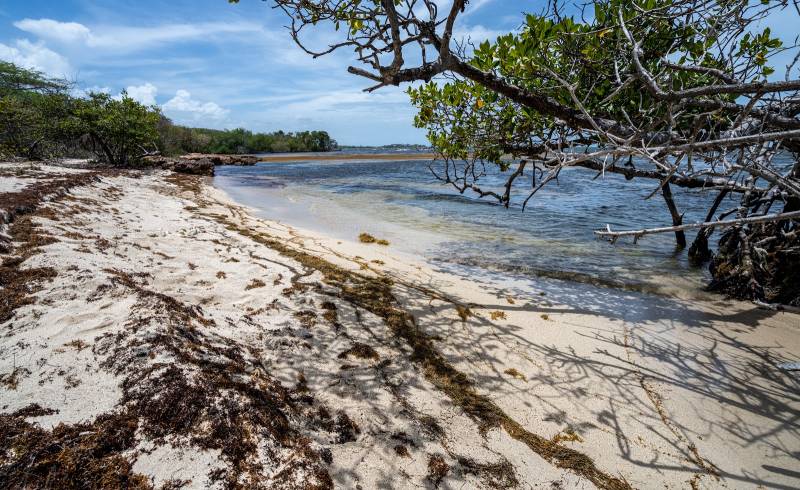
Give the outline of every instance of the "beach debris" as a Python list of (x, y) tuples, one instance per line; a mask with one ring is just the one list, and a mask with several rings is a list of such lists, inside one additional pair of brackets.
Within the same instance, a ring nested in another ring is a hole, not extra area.
[(548, 314), (541, 314), (540, 316), (543, 320), (548, 321), (550, 319)]
[(306, 328), (310, 328), (316, 325), (317, 313), (311, 310), (303, 310), (295, 313), (292, 315), (299, 321), (302, 326)]
[(513, 466), (506, 458), (502, 458), (497, 463), (481, 463), (470, 458), (459, 457), (458, 462), (464, 474), (469, 474), (479, 476), (486, 487), (494, 489), (504, 489), (515, 488), (520, 485)]
[(514, 368), (509, 368), (504, 371), (504, 373), (517, 379), (527, 382), (527, 380), (526, 376)]
[(785, 362), (777, 365), (778, 368), (782, 370), (789, 371), (800, 371), (800, 362)]
[(466, 322), (469, 317), (474, 315), (473, 314), (469, 308), (465, 306), (460, 305), (456, 305), (457, 314), (461, 318), (462, 322)]
[(500, 319), (505, 320), (506, 316), (505, 312), (501, 311), (493, 311), (489, 313), (492, 320), (498, 320)]
[(334, 302), (326, 301), (322, 303), (321, 307), (324, 311), (323, 318), (332, 324), (336, 325), (338, 322), (338, 317), (337, 308)]
[(399, 444), (393, 447), (395, 453), (399, 456), (409, 458), (411, 457), (407, 447), (401, 444)]
[(584, 442), (583, 438), (572, 429), (574, 428), (568, 427), (556, 435), (550, 440), (555, 443), (566, 442)]
[(368, 345), (362, 343), (356, 342), (351, 348), (341, 353), (337, 357), (340, 359), (344, 359), (353, 356), (362, 359), (372, 359), (377, 361), (381, 358), (375, 349)]
[(388, 246), (390, 243), (388, 240), (375, 238), (373, 235), (364, 232), (364, 233), (359, 234), (359, 240), (361, 243), (370, 244), (374, 243), (380, 245), (384, 246)]
[(361, 243), (367, 243), (367, 244), (376, 242), (376, 238), (373, 236), (367, 233), (361, 233), (358, 238)]
[(266, 285), (264, 282), (259, 279), (252, 279), (252, 280), (245, 288), (245, 290), (248, 290), (265, 287)]
[(428, 464), (428, 479), (433, 483), (434, 487), (438, 487), (442, 480), (446, 477), (450, 470), (449, 466), (441, 455), (436, 454), (430, 456)]

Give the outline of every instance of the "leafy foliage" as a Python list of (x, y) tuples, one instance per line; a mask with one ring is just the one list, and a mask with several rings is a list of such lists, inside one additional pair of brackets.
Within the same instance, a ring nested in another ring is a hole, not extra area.
[(67, 114), (69, 98), (66, 94), (69, 85), (65, 82), (48, 78), (38, 72), (18, 67), (11, 63), (0, 61), (0, 156), (11, 156), (18, 155), (30, 158), (37, 158), (58, 152), (63, 146), (60, 129), (57, 123)]
[[(500, 36), (493, 42), (485, 41), (474, 49), (469, 64), (524, 90), (599, 119), (622, 121), (633, 127), (649, 130), (689, 131), (701, 125), (708, 134), (729, 130), (739, 115), (709, 114), (701, 103), (672, 113), (664, 99), (650, 92), (646, 83), (638, 78), (629, 78), (631, 45), (626, 31), (639, 42), (641, 64), (667, 93), (705, 87), (720, 82), (714, 71), (729, 71), (741, 79), (756, 81), (763, 80), (775, 71), (766, 61), (783, 48), (782, 41), (772, 36), (769, 27), (757, 33), (737, 28), (729, 17), (731, 5), (725, 3), (705, 8), (702, 18), (688, 12), (684, 17), (665, 14), (675, 2), (668, 0), (609, 0), (591, 2), (591, 15), (584, 11), (581, 19), (551, 11), (541, 15), (528, 14), (520, 31)], [(409, 90), (412, 102), (418, 109), (415, 125), (428, 129), (431, 142), (445, 157), (460, 158), (472, 154), (501, 165), (501, 155), (509, 153), (524, 154), (527, 149), (544, 142), (567, 144), (585, 139), (584, 143), (603, 144), (603, 139), (581, 133), (570, 122), (511, 100), (483, 83), (460, 78), (444, 84), (432, 82)], [(713, 93), (704, 98), (720, 103), (734, 103), (737, 95)], [(740, 2), (731, 2), (746, 10), (755, 8)], [(699, 69), (685, 70), (685, 64)]]
[(84, 99), (74, 99), (72, 114), (65, 124), (67, 132), (82, 140), (87, 148), (111, 165), (125, 166), (135, 162), (139, 157), (147, 152), (146, 146), (154, 144), (158, 137), (157, 126), (160, 119), (160, 112), (157, 108), (144, 106), (131, 98), (124, 91), (119, 99), (115, 98), (103, 93), (93, 93)]
[(197, 153), (239, 154), (262, 153), (293, 152), (324, 152), (336, 149), (338, 145), (325, 131), (306, 131), (293, 133), (280, 131), (269, 133), (254, 133), (248, 130), (241, 128), (230, 130), (219, 130), (200, 128), (191, 128), (175, 125), (166, 119), (162, 119), (159, 125), (159, 131), (160, 137), (159, 148), (163, 154), (172, 155), (190, 152)]
[(0, 62), (0, 158), (18, 157), (38, 159), (60, 156), (84, 156), (90, 154), (112, 166), (136, 165), (143, 156), (157, 151), (170, 156), (189, 152), (230, 154), (310, 151), (319, 152), (330, 151), (337, 148), (337, 143), (325, 131), (254, 133), (245, 129), (218, 130), (178, 126), (162, 115), (159, 107), (142, 105), (123, 92), (118, 98), (104, 93), (91, 93), (81, 98), (70, 94), (70, 84), (6, 62)]

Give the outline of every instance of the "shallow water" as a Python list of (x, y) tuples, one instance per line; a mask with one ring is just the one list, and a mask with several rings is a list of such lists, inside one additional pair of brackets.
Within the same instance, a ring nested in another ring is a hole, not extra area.
[[(645, 201), (658, 183), (651, 181), (626, 181), (622, 176), (610, 175), (593, 180), (595, 172), (571, 168), (533, 198), (523, 213), (521, 203), (531, 182), (518, 181), (515, 200), (509, 209), (467, 193), (463, 195), (436, 180), (429, 170), (429, 161), (314, 161), (311, 154), (309, 160), (295, 163), (261, 163), (251, 167), (219, 167), (213, 183), (240, 202), (259, 210), (264, 217), (315, 230), (339, 238), (353, 240), (363, 231), (389, 240), (396, 249), (418, 255), (436, 265), (465, 275), (478, 271), (521, 278), (545, 276), (618, 287), (671, 294), (699, 292), (707, 276), (706, 268), (690, 267), (685, 251), (676, 251), (673, 234), (648, 236), (635, 245), (627, 239), (614, 245), (594, 237), (593, 231), (609, 224), (615, 229), (634, 229), (672, 223), (660, 193)], [(701, 221), (716, 193), (712, 191), (672, 189), (685, 222)], [(499, 187), (504, 177), (496, 173), (481, 180), (482, 188)], [(695, 234), (691, 231), (686, 238), (691, 242)]]

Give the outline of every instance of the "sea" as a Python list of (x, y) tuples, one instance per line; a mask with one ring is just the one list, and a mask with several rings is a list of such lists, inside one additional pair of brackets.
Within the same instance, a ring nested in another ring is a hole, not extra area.
[[(564, 170), (557, 179), (540, 190), (523, 209), (522, 203), (531, 190), (531, 174), (517, 179), (508, 209), (490, 198), (481, 198), (468, 189), (464, 194), (435, 178), (433, 171), (441, 168), (442, 162), (414, 160), (409, 152), (409, 160), (384, 160), (370, 159), (331, 161), (317, 159), (318, 154), (300, 154), (297, 162), (262, 162), (252, 166), (219, 166), (213, 184), (239, 202), (255, 209), (261, 217), (312, 230), (343, 240), (355, 240), (362, 231), (390, 241), (392, 249), (421, 258), (437, 269), (470, 277), (492, 277), (534, 282), (543, 278), (587, 284), (607, 288), (670, 296), (705, 297), (703, 289), (709, 278), (707, 266), (695, 266), (689, 263), (686, 250), (677, 249), (673, 233), (642, 237), (635, 245), (628, 237), (613, 243), (597, 237), (593, 231), (611, 226), (615, 231), (673, 224), (661, 194), (654, 191), (659, 182), (648, 180), (627, 180), (622, 176), (575, 168)], [(702, 221), (717, 192), (712, 190), (672, 188), (683, 222)], [(481, 188), (499, 190), (508, 175), (488, 165), (486, 174), (480, 181)], [(725, 201), (720, 209), (735, 206), (733, 199)], [(690, 243), (696, 232), (688, 231), (686, 236)], [(365, 154), (362, 148), (351, 152)]]

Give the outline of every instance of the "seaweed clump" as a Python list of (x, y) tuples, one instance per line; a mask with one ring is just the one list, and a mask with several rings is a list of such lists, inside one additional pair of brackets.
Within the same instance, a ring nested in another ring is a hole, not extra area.
[[(228, 467), (211, 474), (212, 481), (219, 481), (229, 488), (290, 488), (299, 478), (306, 481), (306, 488), (323, 489), (332, 488), (332, 480), (322, 463), (321, 455), (311, 447), (311, 441), (301, 435), (291, 422), (303, 415), (298, 405), (314, 402), (303, 390), (286, 388), (259, 367), (242, 347), (232, 340), (204, 333), (196, 326), (213, 326), (215, 321), (205, 318), (200, 307), (185, 304), (170, 296), (146, 289), (141, 280), (128, 273), (108, 269), (114, 283), (134, 291), (139, 298), (124, 335), (130, 336), (143, 329), (155, 329), (145, 335), (136, 335), (127, 343), (124, 338), (114, 338), (115, 349), (106, 366), (128, 374), (123, 384), (122, 406), (138, 421), (141, 433), (151, 440), (162, 442), (175, 438), (187, 440), (199, 448), (219, 450)], [(160, 351), (176, 362), (145, 365), (136, 357), (141, 351), (152, 354)], [(267, 483), (265, 466), (282, 468)], [(286, 451), (293, 455), (287, 462)]]
[(444, 478), (446, 477), (450, 470), (449, 466), (441, 455), (431, 455), (428, 464), (428, 479), (433, 483), (434, 487), (438, 487)]
[(367, 344), (356, 342), (352, 347), (341, 353), (337, 356), (340, 359), (344, 359), (352, 356), (363, 360), (371, 359), (376, 361), (380, 359), (380, 357), (376, 350)]
[[(100, 172), (89, 172), (61, 178), (43, 179), (17, 192), (0, 194), (0, 253), (9, 253), (13, 251), (15, 255), (5, 258), (0, 265), (0, 285), (3, 289), (3, 293), (0, 297), (0, 324), (12, 319), (15, 309), (34, 303), (33, 294), (41, 289), (41, 284), (54, 278), (57, 274), (53, 268), (46, 267), (22, 269), (21, 264), (31, 256), (39, 252), (40, 248), (57, 241), (54, 237), (41, 232), (32, 218), (39, 215), (50, 217), (54, 217), (53, 213), (40, 207), (44, 202), (66, 195), (72, 188), (91, 184), (99, 180)], [(3, 232), (5, 227), (9, 227), (7, 237)]]
[(129, 415), (116, 413), (101, 415), (93, 423), (71, 425), (59, 424), (51, 432), (26, 421), (25, 417), (45, 415), (53, 412), (33, 405), (11, 415), (0, 415), (0, 446), (5, 449), (0, 455), (0, 488), (59, 488), (68, 489), (91, 488), (126, 488), (132, 490), (152, 489), (148, 478), (132, 471), (132, 462), (121, 454), (135, 446), (136, 418)]
[(370, 244), (374, 243), (380, 245), (384, 246), (388, 246), (390, 243), (388, 240), (375, 238), (374, 236), (368, 233), (361, 233), (358, 238), (361, 243)]

